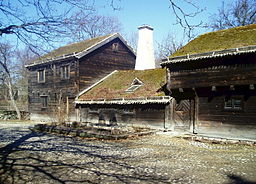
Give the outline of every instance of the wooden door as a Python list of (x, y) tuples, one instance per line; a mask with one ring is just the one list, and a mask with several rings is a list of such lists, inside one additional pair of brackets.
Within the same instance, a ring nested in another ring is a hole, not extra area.
[(194, 100), (182, 100), (178, 103), (174, 103), (174, 110), (173, 114), (174, 126), (174, 130), (183, 131), (189, 131), (191, 126), (193, 126), (194, 116)]

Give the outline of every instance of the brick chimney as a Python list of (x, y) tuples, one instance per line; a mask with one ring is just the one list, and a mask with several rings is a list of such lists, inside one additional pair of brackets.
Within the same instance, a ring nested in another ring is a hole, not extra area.
[(150, 69), (154, 69), (155, 67), (155, 61), (153, 43), (153, 29), (151, 26), (147, 25), (143, 25), (139, 27), (138, 26), (139, 33), (137, 49), (137, 55), (136, 59), (135, 70), (141, 70)]

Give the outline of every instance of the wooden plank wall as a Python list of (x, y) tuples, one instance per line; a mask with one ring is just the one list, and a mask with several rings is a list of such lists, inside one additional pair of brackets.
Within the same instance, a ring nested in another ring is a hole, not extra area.
[[(59, 100), (61, 94), (64, 103), (66, 103), (66, 97), (69, 96), (69, 101), (70, 113), (75, 120), (75, 111), (74, 100), (79, 91), (90, 86), (108, 74), (115, 70), (130, 69), (134, 69), (135, 63), (135, 55), (118, 39), (116, 39), (111, 42), (91, 53), (87, 55), (79, 61), (75, 58), (62, 62), (51, 64), (47, 64), (34, 67), (30, 68), (28, 73), (29, 73), (28, 81), (29, 85), (28, 91), (29, 95), (29, 112), (34, 114), (35, 119), (38, 115), (38, 120), (43, 119), (44, 115), (48, 120), (50, 116), (56, 117), (56, 108), (59, 103), (58, 98)], [(60, 68), (65, 65), (70, 65), (70, 79), (61, 79), (61, 75)], [(38, 83), (37, 78), (37, 71), (41, 69), (45, 69), (45, 74), (46, 78), (44, 83)], [(44, 95), (48, 96), (48, 107), (43, 109), (40, 95)], [(119, 43), (118, 51), (112, 51), (112, 43)]]
[[(90, 86), (108, 74), (115, 70), (129, 70), (134, 69), (135, 65), (135, 57), (119, 39), (116, 39), (102, 47), (98, 49), (84, 58), (80, 61), (80, 68), (79, 72), (80, 78), (79, 86), (81, 90)], [(119, 43), (118, 50), (119, 51), (113, 51), (111, 45), (115, 43)]]
[(119, 123), (137, 126), (143, 126), (163, 129), (165, 125), (165, 106), (160, 107), (162, 108), (154, 109), (147, 109), (135, 108), (133, 112), (128, 112), (121, 108), (100, 108), (96, 109), (99, 111), (95, 111), (93, 112), (88, 109), (90, 108), (82, 108), (81, 111), (81, 120), (82, 122), (86, 122), (99, 123), (100, 116), (103, 115), (106, 123), (108, 124), (111, 117), (114, 113), (118, 124)]
[(207, 68), (194, 71), (178, 72), (172, 72), (170, 81), (169, 86), (171, 89), (180, 88), (190, 88), (197, 87), (216, 86), (234, 85), (243, 84), (254, 84), (256, 80), (256, 65), (251, 65), (247, 64), (247, 65), (232, 66), (224, 67), (219, 67), (209, 69)]
[[(28, 81), (29, 85), (28, 89), (29, 97), (29, 113), (40, 114), (40, 118), (41, 120), (44, 114), (48, 119), (56, 119), (57, 106), (59, 105), (59, 99), (62, 98), (62, 102), (66, 104), (66, 97), (69, 97), (70, 109), (70, 113), (75, 111), (74, 105), (72, 103), (74, 100), (74, 98), (78, 91), (77, 67), (77, 61), (72, 60), (69, 61), (36, 67), (29, 70), (29, 74)], [(60, 68), (66, 65), (70, 65), (70, 79), (62, 79), (60, 73)], [(45, 68), (45, 83), (38, 83), (37, 78), (37, 71)], [(42, 101), (41, 96), (43, 95), (47, 96), (48, 105), (45, 109), (42, 105)]]
[(256, 139), (256, 96), (251, 96), (248, 100), (243, 103), (243, 109), (239, 111), (232, 111), (224, 109), (224, 102), (225, 96), (218, 96), (220, 97), (215, 97), (209, 102), (207, 97), (199, 97), (199, 101), (198, 118), (195, 129), (196, 133), (204, 134), (208, 135), (217, 136), (232, 137), (239, 138), (252, 139)]

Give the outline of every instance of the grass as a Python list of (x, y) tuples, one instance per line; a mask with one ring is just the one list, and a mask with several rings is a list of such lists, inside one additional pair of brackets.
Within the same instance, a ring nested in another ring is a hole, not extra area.
[[(151, 70), (143, 70), (141, 71), (137, 70), (133, 70), (119, 71), (115, 73), (98, 85), (86, 93), (82, 95), (79, 99), (82, 100), (93, 99), (97, 99), (104, 98), (102, 99), (123, 98), (146, 97), (153, 96), (162, 96), (165, 94), (162, 92), (157, 92), (157, 90), (162, 87), (161, 86), (165, 84), (166, 80), (165, 75), (165, 69), (155, 69)], [(126, 93), (125, 90), (128, 89), (135, 78), (137, 78), (145, 84), (139, 88), (132, 93)]]
[(223, 50), (228, 49), (242, 47), (253, 45), (256, 45), (256, 24), (252, 24), (252, 25), (237, 27), (229, 29), (211, 32), (202, 35), (193, 40), (179, 50), (170, 57), (174, 57), (179, 56), (190, 54), (195, 54), (213, 51)]
[(105, 35), (107, 36), (103, 36), (90, 39), (75, 43), (66, 45), (66, 46), (61, 47), (47, 54), (42, 56), (42, 57), (37, 58), (35, 61), (43, 60), (52, 58), (68, 54), (71, 54), (75, 52), (80, 52), (87, 49), (88, 48), (101, 41), (106, 38), (110, 36), (111, 35)]

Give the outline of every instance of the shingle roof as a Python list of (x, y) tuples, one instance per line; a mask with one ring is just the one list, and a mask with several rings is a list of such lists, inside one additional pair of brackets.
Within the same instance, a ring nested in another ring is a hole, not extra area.
[(177, 62), (195, 59), (214, 57), (221, 57), (221, 56), (237, 54), (249, 52), (256, 52), (256, 24), (252, 24), (252, 25), (237, 27), (224, 30), (221, 30), (203, 34), (191, 41), (186, 45), (170, 56), (170, 62)]
[(132, 52), (135, 54), (134, 50), (131, 48), (119, 33), (115, 33), (111, 34), (94, 38), (75, 43), (69, 44), (67, 45), (54, 50), (51, 52), (40, 57), (35, 60), (30, 64), (26, 67), (40, 64), (63, 59), (73, 57), (80, 58), (96, 49), (112, 40), (116, 38), (119, 38), (130, 50)]
[[(152, 69), (150, 70), (132, 70), (116, 71), (114, 72), (96, 85), (91, 88), (87, 89), (80, 93), (76, 99), (77, 104), (89, 103), (87, 104), (96, 103), (109, 103), (107, 102), (113, 103), (115, 102), (119, 104), (135, 103), (138, 101), (146, 100), (151, 101), (162, 99), (164, 99), (165, 95), (163, 91), (159, 90), (166, 82), (166, 73), (165, 69)], [(126, 91), (131, 85), (134, 79), (138, 78), (144, 84), (133, 92), (128, 92)]]

